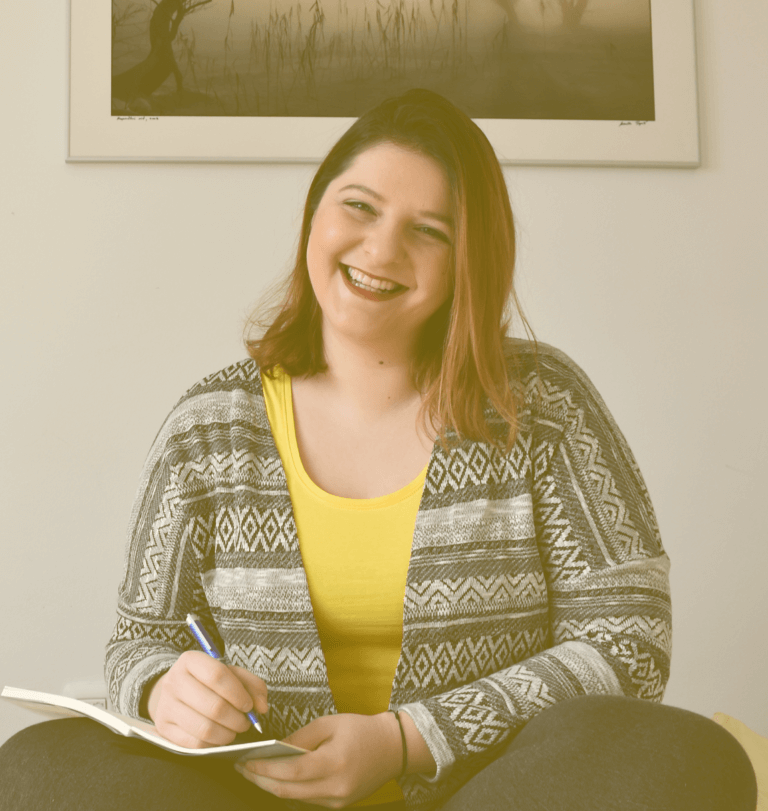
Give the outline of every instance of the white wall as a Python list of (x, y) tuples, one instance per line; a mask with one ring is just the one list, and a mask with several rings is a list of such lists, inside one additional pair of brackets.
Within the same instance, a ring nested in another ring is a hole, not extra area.
[[(143, 458), (165, 414), (183, 390), (202, 376), (244, 356), (239, 337), (244, 315), (265, 284), (283, 270), (293, 250), (299, 209), (313, 167), (218, 165), (65, 165), (67, 4), (17, 4), (6, 7), (0, 45), (3, 109), (0, 191), (0, 356), (2, 360), (0, 522), (0, 683), (59, 692), (68, 681), (101, 677), (103, 646), (111, 630), (127, 520)], [(767, 257), (765, 242), (768, 122), (768, 66), (765, 49), (768, 9), (763, 0), (741, 0), (737, 14), (730, 3), (697, 0), (697, 27), (703, 166), (696, 170), (512, 168), (508, 174), (521, 235), (520, 290), (538, 337), (568, 351), (592, 376), (631, 443), (650, 488), (672, 565), (675, 624), (673, 671), (666, 701), (706, 714), (725, 710), (768, 736), (768, 588), (768, 535), (763, 504), (768, 483), (766, 426), (768, 331), (765, 326)], [(0, 706), (0, 741), (34, 720), (19, 709)]]

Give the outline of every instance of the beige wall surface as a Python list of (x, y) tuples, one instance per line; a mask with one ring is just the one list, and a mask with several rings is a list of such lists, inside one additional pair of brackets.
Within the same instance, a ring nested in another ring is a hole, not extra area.
[[(67, 4), (12, 3), (5, 9), (0, 44), (3, 120), (0, 136), (0, 354), (2, 377), (0, 433), (0, 683), (59, 693), (68, 682), (101, 678), (104, 645), (111, 632), (128, 516), (144, 456), (166, 413), (184, 390), (199, 378), (242, 357), (241, 328), (248, 309), (288, 264), (312, 167), (280, 165), (66, 165)], [(673, 665), (666, 701), (710, 716), (717, 710), (736, 716), (764, 735), (768, 734), (768, 526), (764, 505), (768, 482), (766, 427), (768, 336), (768, 252), (766, 248), (768, 144), (768, 6), (761, 0), (743, 0), (738, 4), (696, 0), (698, 67), (703, 164), (696, 170), (541, 167), (509, 168), (507, 174), (520, 232), (520, 293), (538, 337), (567, 351), (591, 376), (630, 442), (650, 489), (671, 563), (675, 622)], [(0, 742), (36, 719), (12, 707), (0, 706)]]

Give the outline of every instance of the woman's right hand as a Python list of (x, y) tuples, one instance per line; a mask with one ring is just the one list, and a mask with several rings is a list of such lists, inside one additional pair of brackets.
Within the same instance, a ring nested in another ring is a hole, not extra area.
[(191, 748), (225, 745), (233, 741), (237, 733), (247, 731), (252, 725), (245, 713), (254, 710), (262, 715), (268, 711), (267, 686), (263, 680), (241, 667), (226, 665), (200, 651), (187, 651), (181, 655), (174, 665), (151, 686), (147, 701), (148, 712), (158, 731), (164, 738), (178, 745)]

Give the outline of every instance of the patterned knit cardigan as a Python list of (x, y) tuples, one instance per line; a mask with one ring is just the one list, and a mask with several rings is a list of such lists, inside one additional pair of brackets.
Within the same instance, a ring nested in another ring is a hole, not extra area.
[[(408, 809), (434, 808), (494, 756), (531, 717), (559, 701), (582, 694), (622, 694), (660, 701), (668, 678), (671, 634), (667, 560), (644, 482), (623, 436), (585, 374), (563, 353), (540, 343), (537, 356), (527, 342), (507, 339), (512, 384), (522, 393), (519, 436), (507, 455), (482, 442), (464, 440), (447, 455), (435, 441), (417, 516), (405, 591), (402, 646), (389, 706), (408, 710), (439, 766), (436, 776), (410, 775), (400, 781)], [(148, 455), (133, 512), (115, 630), (107, 647), (105, 672), (116, 711), (137, 717), (143, 686), (194, 645), (184, 623), (187, 612), (195, 612), (220, 635), (231, 661), (259, 675), (270, 686), (269, 730), (278, 738), (335, 709), (307, 585), (285, 473), (268, 423), (259, 368), (250, 358), (202, 380), (183, 396), (163, 425)], [(500, 432), (505, 425), (487, 400), (490, 423)]]

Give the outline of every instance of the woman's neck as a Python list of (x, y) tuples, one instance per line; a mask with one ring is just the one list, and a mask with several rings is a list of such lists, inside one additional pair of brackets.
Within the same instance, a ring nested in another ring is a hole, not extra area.
[(329, 369), (313, 377), (314, 388), (339, 404), (341, 408), (351, 416), (364, 415), (372, 418), (393, 416), (421, 405), (421, 395), (414, 387), (411, 376), (411, 354), (390, 345), (385, 347), (369, 346), (330, 339), (324, 341), (325, 357)]

